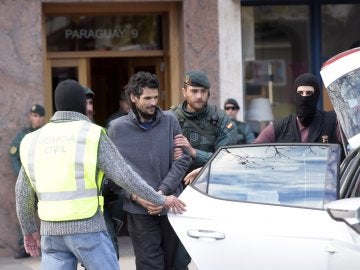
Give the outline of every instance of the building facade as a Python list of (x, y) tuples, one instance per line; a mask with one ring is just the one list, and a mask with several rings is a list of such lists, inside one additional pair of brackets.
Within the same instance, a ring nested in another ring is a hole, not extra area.
[[(320, 70), (323, 63), (334, 55), (351, 48), (360, 46), (359, 35), (356, 31), (360, 24), (360, 19), (358, 15), (360, 8), (359, 1), (315, 0), (277, 0), (264, 1), (260, 0), (241, 0), (242, 46), (244, 74), (243, 89), (247, 101), (257, 96), (267, 96), (270, 100), (275, 119), (283, 117), (294, 111), (293, 98), (291, 89), (293, 80), (300, 74), (304, 72), (311, 72), (320, 79)], [(325, 91), (323, 91), (323, 98), (318, 106), (328, 110), (332, 108)]]
[[(16, 177), (12, 172), (8, 155), (9, 146), (12, 139), (20, 129), (27, 125), (27, 113), (33, 103), (44, 104), (47, 121), (54, 111), (53, 92), (57, 83), (66, 78), (72, 78), (89, 87), (95, 92), (95, 119), (98, 124), (104, 125), (108, 116), (117, 110), (117, 101), (129, 76), (142, 69), (156, 74), (161, 82), (160, 106), (167, 108), (180, 102), (184, 73), (189, 70), (202, 69), (208, 74), (211, 82), (210, 103), (222, 106), (225, 99), (231, 97), (236, 98), (241, 106), (240, 119), (246, 119), (247, 108), (254, 98), (261, 97), (269, 99), (275, 118), (279, 118), (293, 111), (291, 92), (292, 80), (301, 72), (313, 72), (318, 76), (322, 63), (335, 54), (355, 45), (360, 38), (357, 31), (360, 23), (357, 14), (360, 5), (353, 1), (337, 1), (305, 0), (301, 1), (213, 0), (145, 0), (141, 1), (109, 0), (15, 0), (2, 0), (0, 5), (0, 89), (2, 96), (0, 100), (1, 129), (0, 140), (0, 157), (2, 161), (0, 171), (0, 221), (0, 256), (12, 255), (16, 248), (17, 236), (17, 220), (15, 210), (14, 188)], [(331, 108), (325, 95), (320, 107)]]
[[(130, 75), (140, 70), (145, 70), (157, 74), (161, 82), (161, 92), (160, 103), (163, 108), (167, 108), (180, 102), (184, 73), (193, 69), (201, 69), (207, 72), (211, 81), (211, 102), (220, 103), (220, 75), (224, 78), (230, 96), (232, 89), (238, 88), (241, 76), (240, 23), (240, 2), (211, 0), (203, 1), (123, 1), (101, 0), (99, 1), (5, 0), (0, 2), (0, 87), (2, 95), (0, 110), (1, 120), (0, 155), (3, 162), (1, 166), (0, 211), (0, 255), (11, 255), (16, 248), (17, 236), (17, 220), (15, 211), (14, 188), (16, 177), (12, 172), (8, 154), (10, 142), (19, 130), (27, 125), (27, 114), (33, 103), (44, 104), (47, 121), (54, 111), (53, 92), (57, 83), (66, 78), (72, 78), (89, 87), (95, 92), (95, 121), (101, 125), (105, 124), (106, 118), (117, 109), (117, 100)], [(236, 36), (232, 32), (219, 37), (220, 21), (229, 24), (236, 24)], [(234, 59), (231, 63), (221, 62), (222, 55)], [(220, 38), (231, 42), (222, 43)]]

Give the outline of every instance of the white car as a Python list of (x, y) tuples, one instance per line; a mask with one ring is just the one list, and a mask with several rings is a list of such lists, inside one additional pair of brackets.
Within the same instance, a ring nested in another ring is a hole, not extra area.
[(349, 158), (350, 162), (344, 161), (340, 169), (340, 146), (335, 144), (252, 144), (224, 147), (218, 150), (203, 168), (192, 184), (187, 187), (179, 197), (187, 204), (187, 211), (180, 215), (168, 214), (170, 222), (199, 270), (238, 270), (284, 269), (289, 270), (360, 269), (360, 198), (347, 198), (355, 197), (359, 194), (360, 166), (354, 166), (355, 157)]

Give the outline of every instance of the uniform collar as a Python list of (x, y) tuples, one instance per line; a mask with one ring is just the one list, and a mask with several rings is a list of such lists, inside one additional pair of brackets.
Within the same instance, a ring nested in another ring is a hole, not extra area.
[(89, 118), (86, 116), (80, 113), (72, 111), (56, 111), (52, 117), (51, 116), (50, 122), (67, 121), (79, 121), (83, 120), (91, 122)]
[(187, 104), (188, 104), (186, 100), (182, 103), (181, 108), (185, 116), (190, 119), (192, 118), (196, 118), (204, 116), (202, 115), (207, 115), (208, 109), (208, 104), (201, 110), (200, 111), (190, 112), (186, 110)]

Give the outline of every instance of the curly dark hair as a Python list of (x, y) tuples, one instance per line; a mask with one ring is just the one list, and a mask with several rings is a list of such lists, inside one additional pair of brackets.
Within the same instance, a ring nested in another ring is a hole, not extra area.
[(125, 91), (127, 96), (130, 97), (130, 94), (134, 94), (132, 95), (139, 97), (141, 96), (143, 92), (143, 88), (146, 87), (154, 89), (159, 89), (160, 85), (159, 81), (156, 76), (155, 74), (152, 74), (148, 72), (141, 71), (139, 72), (138, 72), (132, 76), (130, 78), (127, 84), (124, 88)]

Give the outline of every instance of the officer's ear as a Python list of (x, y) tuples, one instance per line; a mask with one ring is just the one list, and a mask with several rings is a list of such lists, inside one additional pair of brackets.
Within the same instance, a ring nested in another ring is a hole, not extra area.
[(186, 97), (186, 87), (185, 85), (182, 89), (182, 93), (184, 98)]

